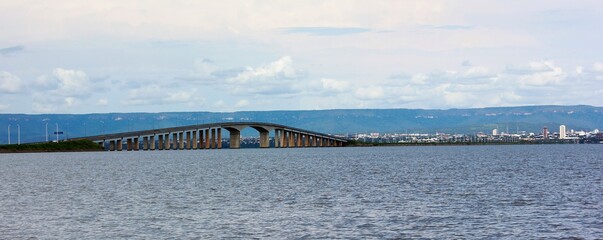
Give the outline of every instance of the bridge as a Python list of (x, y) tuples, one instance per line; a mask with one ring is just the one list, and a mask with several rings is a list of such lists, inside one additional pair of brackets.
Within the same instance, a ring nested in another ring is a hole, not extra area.
[(78, 140), (85, 139), (93, 141), (106, 149), (107, 142), (109, 151), (122, 151), (124, 148), (124, 140), (126, 150), (131, 151), (146, 150), (167, 150), (171, 149), (175, 150), (196, 149), (222, 149), (222, 129), (229, 131), (229, 145), (231, 149), (236, 149), (240, 148), (241, 142), (241, 131), (246, 128), (253, 128), (259, 132), (259, 142), (260, 148), (270, 148), (270, 133), (273, 132), (274, 138), (274, 147), (279, 148), (304, 147), (342, 147), (348, 142), (344, 139), (325, 134), (287, 126), (278, 124), (257, 122), (223, 122), (219, 123), (202, 124), (147, 130), (107, 134), (76, 138), (71, 140)]

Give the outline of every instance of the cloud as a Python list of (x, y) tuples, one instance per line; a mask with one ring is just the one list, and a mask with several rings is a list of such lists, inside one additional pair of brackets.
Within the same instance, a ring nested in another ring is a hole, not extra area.
[(97, 107), (98, 106), (107, 106), (109, 102), (108, 99), (104, 98), (102, 98), (100, 99), (96, 102)]
[(527, 66), (519, 67), (507, 67), (507, 73), (518, 75), (517, 81), (523, 85), (542, 86), (550, 84), (555, 84), (560, 82), (567, 76), (564, 72), (561, 67), (555, 66), (554, 62), (548, 61), (540, 61), (536, 62), (530, 62)]
[(239, 100), (235, 105), (236, 108), (242, 108), (246, 107), (250, 105), (250, 102), (248, 100), (242, 99), (243, 100)]
[(93, 93), (95, 89), (98, 89), (102, 86), (97, 82), (92, 81), (84, 71), (59, 68), (54, 68), (52, 75), (43, 75), (37, 78), (35, 82), (35, 88), (38, 90), (48, 94), (67, 97), (86, 97)]
[(228, 86), (230, 90), (236, 93), (246, 93), (266, 95), (278, 95), (295, 93), (300, 91), (300, 80), (305, 78), (305, 73), (301, 71), (297, 70), (293, 67), (293, 61), (290, 56), (285, 56), (272, 63), (257, 68), (248, 67), (236, 76), (232, 78), (227, 79)]
[(367, 28), (351, 27), (291, 27), (289, 28), (283, 28), (279, 29), (284, 33), (289, 34), (305, 34), (315, 36), (337, 36), (355, 34), (369, 32), (372, 30)]
[(592, 67), (593, 71), (598, 72), (603, 72), (603, 62), (597, 62), (595, 63), (594, 63)]
[(17, 76), (12, 74), (11, 73), (2, 71), (1, 73), (0, 71), (0, 93), (16, 93), (20, 92), (22, 84), (22, 83), (21, 79)]
[(7, 56), (11, 56), (15, 53), (22, 51), (25, 49), (24, 46), (20, 45), (16, 45), (18, 46), (7, 47), (9, 48), (4, 48), (0, 49), (0, 55)]
[(82, 105), (83, 102), (95, 94), (101, 93), (106, 90), (104, 82), (107, 78), (91, 79), (83, 70), (78, 70), (59, 68), (55, 68), (51, 75), (43, 75), (39, 77), (34, 81), (30, 90), (33, 96), (32, 108), (34, 112), (51, 112), (62, 111), (67, 112)]
[(463, 73), (462, 78), (469, 79), (488, 79), (493, 78), (497, 76), (496, 74), (491, 73), (489, 69), (484, 67), (479, 67), (475, 66), (477, 67), (472, 67), (467, 70)]
[(420, 27), (423, 28), (429, 29), (446, 30), (466, 30), (475, 28), (475, 26), (469, 25), (424, 25)]
[(356, 89), (354, 96), (357, 98), (365, 100), (366, 99), (379, 99), (385, 97), (384, 90), (382, 87), (376, 86), (371, 86), (367, 87), (364, 87)]
[(203, 103), (203, 99), (194, 94), (195, 90), (179, 90), (169, 91), (164, 87), (156, 84), (149, 85), (134, 89), (128, 91), (127, 97), (121, 102), (127, 106), (161, 105), (178, 104), (199, 105)]
[(319, 81), (321, 81), (323, 90), (334, 92), (343, 92), (348, 90), (349, 88), (349, 83), (345, 81), (324, 78)]

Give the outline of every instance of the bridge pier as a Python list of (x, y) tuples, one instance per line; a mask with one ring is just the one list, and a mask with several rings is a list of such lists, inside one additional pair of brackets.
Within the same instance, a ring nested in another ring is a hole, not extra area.
[(217, 130), (217, 149), (222, 149), (222, 134), (221, 132), (222, 128), (220, 127), (218, 127)]
[(178, 148), (178, 133), (176, 132), (172, 134), (172, 142), (171, 149), (173, 150), (177, 150)]
[(139, 141), (139, 137), (135, 137), (134, 140), (133, 145), (134, 143), (134, 149), (132, 150), (136, 151), (139, 151), (140, 145)]
[(197, 149), (197, 130), (194, 130), (190, 132), (192, 136), (190, 137), (192, 138), (191, 141), (191, 149)]
[(151, 136), (149, 136), (150, 142), (150, 148), (151, 152), (153, 150), (155, 150), (155, 136), (153, 135)]
[(282, 144), (281, 136), (282, 134), (282, 130), (278, 129), (275, 129), (274, 132), (275, 132), (274, 135), (274, 143), (275, 141), (274, 147), (276, 148), (280, 148)]
[(214, 149), (216, 145), (215, 138), (216, 140), (216, 130), (217, 129), (213, 128), (211, 130), (211, 138), (210, 149)]
[(205, 149), (212, 149), (210, 148), (211, 146), (210, 131), (209, 127), (208, 129), (205, 129)]
[(116, 141), (114, 140), (110, 140), (109, 143), (109, 151), (115, 151), (116, 149)]
[(300, 132), (298, 132), (297, 135), (297, 147), (303, 147), (302, 143), (301, 139), (302, 141), (302, 135), (301, 137), (302, 133)]
[(165, 135), (161, 134), (159, 135), (158, 136), (158, 148), (159, 150), (163, 150), (165, 145), (164, 144), (164, 136)]
[(170, 137), (170, 133), (167, 133), (164, 138), (165, 145), (164, 148), (166, 150), (170, 150), (171, 148)]
[(148, 136), (143, 136), (143, 144), (142, 142), (143, 146), (142, 147), (143, 151), (145, 151), (149, 150), (149, 143)]
[(183, 150), (184, 148), (184, 132), (179, 132), (178, 135), (178, 147), (177, 149)]
[(239, 130), (234, 128), (227, 128), (228, 132), (229, 130), (230, 140), (230, 147), (228, 148), (235, 149), (239, 149), (240, 147), (241, 138), (241, 134)]
[(184, 147), (186, 150), (190, 150), (191, 146), (191, 133), (190, 131), (186, 131), (185, 133), (186, 137), (186, 142)]
[(123, 144), (122, 140), (123, 141), (122, 139), (118, 139), (117, 142), (117, 151), (122, 151), (123, 149)]
[(205, 138), (203, 133), (205, 133), (205, 130), (201, 129), (200, 131), (199, 129), (199, 149), (204, 149), (205, 147)]
[(126, 141), (126, 150), (128, 151), (132, 151), (132, 138), (127, 138)]
[(289, 134), (287, 130), (283, 130), (282, 133), (283, 133), (282, 136), (282, 148), (287, 148), (288, 146), (288, 142), (289, 138), (288, 134)]
[(270, 146), (269, 131), (265, 130), (259, 131), (260, 133), (260, 148), (269, 148)]

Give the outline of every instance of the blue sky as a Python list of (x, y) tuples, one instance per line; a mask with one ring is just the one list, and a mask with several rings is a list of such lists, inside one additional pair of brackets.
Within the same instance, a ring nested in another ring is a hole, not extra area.
[(439, 109), (552, 104), (572, 105), (583, 104), (602, 106), (603, 84), (603, 2), (599, 1), (356, 1), (344, 0), (322, 1), (67, 1), (24, 1), (0, 1), (0, 113), (64, 113), (263, 110), (369, 108), (435, 108)]

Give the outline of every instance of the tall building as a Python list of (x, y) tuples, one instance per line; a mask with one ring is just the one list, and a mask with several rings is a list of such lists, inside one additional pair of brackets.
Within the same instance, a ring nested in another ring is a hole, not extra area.
[(493, 137), (494, 136), (498, 135), (498, 129), (493, 129), (492, 132)]
[(564, 125), (560, 125), (559, 130), (559, 139), (565, 139), (566, 137), (566, 126)]
[(543, 130), (543, 137), (545, 140), (548, 139), (548, 128), (544, 127)]

